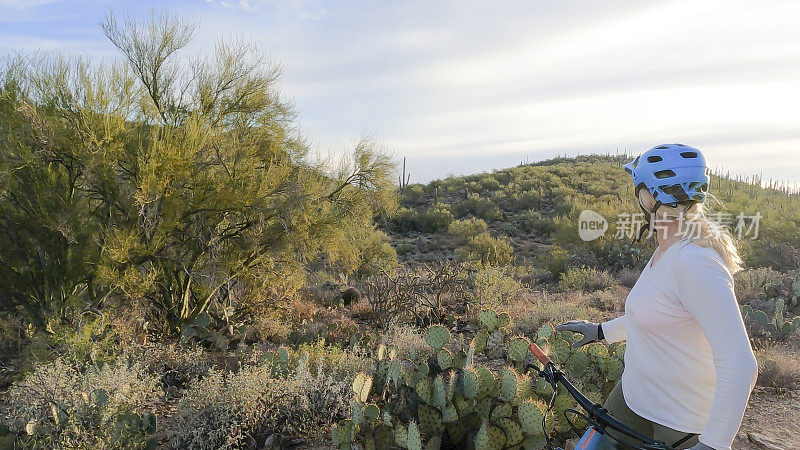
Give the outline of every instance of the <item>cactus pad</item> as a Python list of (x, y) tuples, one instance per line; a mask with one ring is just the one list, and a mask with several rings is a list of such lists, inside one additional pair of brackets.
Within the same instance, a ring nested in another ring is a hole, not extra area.
[(604, 374), (609, 381), (614, 381), (619, 380), (622, 375), (624, 368), (623, 362), (618, 359), (614, 357), (608, 357), (602, 361), (602, 366)]
[(440, 411), (433, 407), (425, 404), (420, 404), (417, 411), (419, 420), (420, 431), (427, 436), (431, 436), (439, 434), (444, 431), (444, 425), (442, 421), (442, 417)]
[(409, 450), (422, 450), (422, 444), (421, 435), (418, 427), (416, 423), (412, 421), (409, 424), (407, 433), (406, 446)]
[(544, 436), (527, 436), (523, 442), (523, 448), (526, 450), (542, 450), (546, 448), (547, 444), (546, 440)]
[(385, 424), (382, 424), (377, 426), (373, 432), (373, 437), (377, 450), (388, 450), (394, 446), (394, 430), (389, 426)]
[(454, 422), (458, 420), (458, 414), (454, 405), (451, 403), (446, 405), (442, 412), (442, 421), (445, 423), (450, 423)]
[(555, 328), (550, 324), (546, 324), (541, 326), (537, 332), (536, 337), (537, 340), (541, 339), (548, 340), (555, 334)]
[(402, 448), (407, 448), (407, 443), (408, 432), (406, 428), (404, 427), (402, 423), (398, 422), (395, 426), (394, 431), (394, 439), (396, 444)]
[(431, 404), (440, 410), (444, 408), (446, 404), (447, 396), (445, 389), (443, 380), (440, 374), (434, 379), (431, 400)]
[(471, 368), (465, 368), (463, 374), (463, 386), (464, 396), (469, 399), (475, 398), (477, 396), (479, 388), (479, 383), (477, 375), (475, 371)]
[(490, 332), (495, 330), (498, 326), (498, 316), (495, 311), (490, 309), (486, 309), (479, 312), (478, 316), (478, 320), (481, 326)]
[(438, 436), (434, 436), (430, 438), (425, 447), (425, 450), (440, 450), (441, 446), (441, 438)]
[(526, 435), (540, 435), (544, 433), (542, 426), (542, 421), (544, 414), (543, 405), (537, 402), (529, 401), (525, 401), (518, 406), (517, 413), (517, 417)]
[(441, 325), (434, 325), (429, 327), (425, 334), (425, 341), (434, 349), (438, 350), (445, 346), (449, 342), (450, 338), (450, 334), (449, 330), (445, 327)]
[(363, 373), (360, 373), (355, 377), (352, 388), (358, 399), (362, 402), (366, 402), (370, 393), (372, 385), (372, 377), (369, 376)]
[(505, 418), (498, 421), (497, 423), (504, 432), (506, 439), (506, 446), (514, 446), (518, 444), (522, 441), (524, 437), (522, 429), (519, 423), (509, 418)]
[(356, 426), (360, 425), (363, 421), (364, 417), (363, 410), (359, 402), (353, 400), (352, 404), (352, 408), (351, 419)]
[(489, 337), (489, 332), (486, 330), (479, 330), (473, 338), (471, 347), (473, 348), (474, 352), (480, 353), (484, 351), (486, 348)]
[(478, 378), (478, 396), (483, 397), (487, 396), (495, 388), (496, 380), (494, 375), (486, 366), (477, 366), (476, 371)]
[(437, 362), (439, 366), (443, 371), (453, 366), (453, 354), (448, 350), (443, 348), (438, 351), (437, 356)]
[(364, 409), (363, 414), (364, 412), (364, 417), (368, 419), (373, 421), (377, 419), (380, 414), (380, 410), (377, 405), (373, 404), (368, 404)]
[(421, 400), (426, 403), (431, 404), (433, 401), (433, 387), (430, 379), (426, 378), (422, 378), (415, 386), (415, 391)]
[(504, 339), (504, 332), (498, 330), (491, 333), (488, 340), (486, 349), (488, 357), (495, 359), (503, 357), (503, 355), (505, 348), (503, 341)]
[(509, 403), (501, 403), (495, 407), (492, 411), (490, 417), (493, 422), (496, 422), (504, 418), (508, 418), (512, 417), (513, 411), (513, 406)]
[(513, 369), (505, 368), (501, 371), (500, 378), (500, 390), (503, 400), (508, 401), (512, 401), (516, 396), (517, 392), (518, 378), (516, 373)]
[(508, 355), (511, 360), (517, 362), (523, 362), (528, 354), (529, 350), (530, 343), (527, 338), (521, 337), (516, 337), (511, 339), (508, 346)]

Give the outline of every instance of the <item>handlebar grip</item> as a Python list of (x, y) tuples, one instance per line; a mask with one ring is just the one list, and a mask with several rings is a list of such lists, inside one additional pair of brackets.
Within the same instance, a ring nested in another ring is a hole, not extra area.
[(529, 349), (534, 356), (543, 364), (546, 365), (552, 362), (542, 349), (534, 342), (531, 342)]

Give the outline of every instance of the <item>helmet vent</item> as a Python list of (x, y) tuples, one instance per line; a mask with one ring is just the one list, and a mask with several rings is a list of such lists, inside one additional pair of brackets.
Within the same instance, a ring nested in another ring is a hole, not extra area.
[(674, 195), (682, 191), (683, 189), (679, 186), (681, 185), (662, 185), (658, 187), (662, 190), (662, 191), (668, 195)]
[(662, 170), (654, 173), (654, 176), (659, 179), (662, 179), (676, 176), (675, 172), (671, 170)]
[(660, 146), (656, 147), (656, 149), (667, 149), (670, 147), (668, 146)]
[(703, 192), (707, 192), (708, 190), (708, 185), (707, 183), (695, 182), (691, 182), (689, 185), (689, 189), (693, 189), (697, 188), (699, 190)]
[(659, 162), (663, 160), (662, 157), (655, 155), (651, 156), (650, 155), (647, 159), (648, 162), (651, 163)]
[(680, 155), (684, 158), (697, 158), (698, 156), (696, 152), (681, 152)]
[(641, 156), (637, 156), (633, 162), (632, 165), (633, 168), (636, 168), (638, 164), (640, 157)]
[(630, 174), (632, 174), (632, 172), (630, 168), (626, 167), (623, 169)]

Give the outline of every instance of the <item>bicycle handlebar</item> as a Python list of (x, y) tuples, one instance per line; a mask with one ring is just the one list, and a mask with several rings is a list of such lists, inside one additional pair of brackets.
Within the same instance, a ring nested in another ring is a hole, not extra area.
[(661, 442), (657, 442), (629, 427), (612, 416), (604, 407), (599, 404), (595, 404), (584, 395), (568, 381), (564, 375), (555, 365), (540, 347), (536, 343), (532, 342), (529, 347), (530, 352), (544, 365), (544, 373), (549, 372), (553, 380), (561, 383), (582, 408), (589, 414), (590, 419), (603, 427), (608, 427), (637, 440), (642, 442), (645, 449), (662, 450), (673, 450), (671, 447)]

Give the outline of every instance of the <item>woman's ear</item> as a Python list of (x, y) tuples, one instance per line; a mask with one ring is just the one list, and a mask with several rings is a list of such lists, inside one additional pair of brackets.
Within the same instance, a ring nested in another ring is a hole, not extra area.
[(639, 189), (638, 200), (641, 207), (647, 211), (652, 211), (652, 209), (655, 204), (655, 200), (650, 192), (646, 189)]

